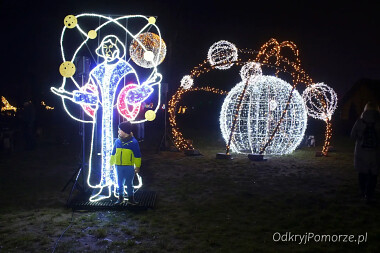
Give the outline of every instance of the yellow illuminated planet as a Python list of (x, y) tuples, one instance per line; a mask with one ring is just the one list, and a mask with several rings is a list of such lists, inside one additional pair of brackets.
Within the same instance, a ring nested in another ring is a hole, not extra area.
[(75, 73), (76, 69), (75, 65), (71, 62), (69, 61), (65, 61), (67, 62), (64, 62), (60, 65), (59, 70), (60, 74), (64, 77), (68, 77), (66, 78), (72, 77)]
[(151, 121), (153, 121), (156, 117), (156, 113), (152, 110), (148, 110), (147, 112), (146, 110), (145, 116), (146, 120)]
[(67, 15), (64, 19), (64, 25), (68, 28), (72, 29), (73, 28), (77, 25), (77, 18), (73, 15)]
[(88, 37), (91, 39), (95, 39), (97, 36), (97, 32), (94, 30), (90, 30), (88, 33)]

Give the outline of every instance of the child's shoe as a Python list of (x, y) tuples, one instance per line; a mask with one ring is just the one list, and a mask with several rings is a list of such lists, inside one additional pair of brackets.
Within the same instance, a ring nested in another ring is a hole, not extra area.
[(128, 198), (127, 204), (134, 205), (138, 205), (139, 204), (136, 200), (135, 202), (134, 196)]
[(123, 196), (118, 197), (120, 198), (114, 203), (117, 205), (121, 204), (124, 200)]

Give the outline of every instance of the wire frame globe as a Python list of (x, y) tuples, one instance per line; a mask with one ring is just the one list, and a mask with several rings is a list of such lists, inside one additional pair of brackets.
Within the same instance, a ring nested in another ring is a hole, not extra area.
[(230, 42), (223, 40), (222, 40), (213, 44), (209, 49), (207, 57), (210, 64), (216, 68), (222, 70), (229, 69), (234, 64), (230, 62), (232, 61), (236, 61), (238, 58), (238, 50), (234, 44)]
[(242, 67), (240, 71), (240, 75), (243, 81), (245, 81), (248, 79), (250, 80), (257, 77), (258, 76), (262, 75), (262, 73), (261, 64), (256, 62), (248, 62)]
[(151, 68), (156, 66), (162, 63), (166, 55), (166, 45), (164, 41), (157, 34), (149, 32), (145, 32), (136, 37), (131, 43), (129, 49), (130, 55), (133, 61), (139, 66), (146, 68)]
[(323, 83), (317, 83), (309, 86), (305, 89), (302, 95), (304, 101), (307, 108), (308, 115), (314, 118), (319, 119), (326, 121), (327, 119), (331, 120), (331, 117), (337, 107), (337, 94), (332, 88), (327, 85)]
[[(228, 142), (234, 118), (236, 113), (238, 118), (232, 136), (230, 147), (233, 152), (247, 154), (259, 154), (261, 150), (270, 138), (280, 120), (282, 114), (286, 107), (287, 102), (292, 91), (292, 86), (285, 81), (276, 77), (262, 75), (254, 78), (251, 78), (244, 96), (242, 102), (239, 112), (237, 113), (238, 101), (241, 95), (245, 85), (245, 81), (238, 83), (229, 93), (222, 106), (220, 117), (220, 127), (224, 141)], [(307, 124), (307, 112), (302, 98), (298, 91), (294, 90), (290, 101), (289, 106), (283, 119), (271, 142), (266, 148), (263, 154), (268, 155), (277, 155), (288, 154), (294, 151), (301, 142), (305, 132)]]

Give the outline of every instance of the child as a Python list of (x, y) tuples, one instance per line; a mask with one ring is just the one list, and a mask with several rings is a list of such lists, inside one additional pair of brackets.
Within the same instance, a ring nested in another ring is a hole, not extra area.
[(111, 157), (111, 166), (115, 164), (118, 177), (119, 198), (116, 204), (122, 203), (124, 199), (123, 195), (124, 191), (124, 182), (127, 187), (128, 200), (127, 204), (136, 205), (139, 203), (134, 200), (133, 183), (134, 175), (139, 172), (141, 164), (141, 154), (138, 142), (133, 136), (131, 123), (127, 122), (121, 122), (118, 127), (118, 139), (115, 141)]

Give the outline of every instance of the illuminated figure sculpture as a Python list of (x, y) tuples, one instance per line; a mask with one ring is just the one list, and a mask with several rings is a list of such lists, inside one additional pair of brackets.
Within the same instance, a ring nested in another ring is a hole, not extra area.
[[(141, 104), (153, 94), (155, 85), (157, 86), (159, 95), (162, 76), (157, 71), (156, 66), (163, 61), (166, 51), (166, 47), (160, 38), (157, 43), (158, 49), (153, 46), (147, 47), (146, 41), (142, 41), (138, 39), (143, 31), (150, 26), (155, 26), (155, 18), (151, 17), (149, 19), (144, 16), (126, 16), (115, 19), (93, 14), (84, 14), (76, 16), (69, 15), (65, 19), (65, 28), (72, 28), (76, 27), (83, 33), (76, 19), (78, 17), (97, 17), (106, 19), (107, 21), (94, 30), (89, 31), (86, 35), (86, 41), (81, 46), (89, 39), (94, 39), (97, 35), (97, 31), (105, 25), (111, 23), (123, 28), (133, 39), (131, 47), (136, 47), (136, 43), (141, 48), (140, 51), (145, 51), (142, 55), (145, 61), (151, 64), (145, 68), (153, 69), (149, 77), (141, 84), (136, 71), (128, 61), (124, 59), (127, 52), (123, 44), (116, 35), (111, 34), (104, 37), (94, 52), (104, 60), (90, 71), (87, 83), (80, 87), (72, 76), (75, 72), (75, 67), (72, 61), (66, 61), (63, 53), (63, 58), (64, 62), (61, 64), (60, 71), (64, 78), (64, 82), (60, 88), (51, 88), (52, 92), (61, 97), (65, 108), (69, 115), (82, 122), (93, 124), (92, 131), (91, 153), (89, 159), (89, 172), (87, 182), (90, 187), (99, 189), (100, 190), (89, 199), (92, 201), (97, 201), (101, 199), (110, 197), (113, 188), (114, 195), (117, 196), (117, 174), (114, 167), (110, 165), (110, 159), (114, 140), (113, 125), (113, 110), (115, 106), (118, 110), (119, 114), (125, 119), (133, 124), (143, 122), (147, 120), (152, 121), (155, 117), (155, 112), (159, 109), (160, 99), (158, 94), (158, 101), (155, 110), (148, 110), (145, 116), (145, 120), (137, 120), (140, 110)], [(144, 18), (148, 22), (139, 33), (133, 34), (119, 23), (119, 19), (137, 18)], [(96, 152), (93, 148), (94, 142), (95, 126), (101, 116), (101, 164), (94, 164), (93, 160)], [(81, 105), (84, 111), (92, 120), (86, 121), (74, 117), (66, 108), (65, 99)], [(90, 180), (92, 175), (91, 170), (95, 167), (101, 167), (99, 183), (95, 185), (91, 184), (94, 179)], [(70, 78), (78, 88), (70, 92), (65, 89), (65, 78)], [(134, 188), (139, 188), (142, 184), (141, 177), (138, 175), (139, 184)], [(108, 192), (108, 196), (102, 194), (103, 188), (107, 188)], [(160, 54), (160, 58), (155, 57), (155, 53)], [(124, 82), (124, 87), (118, 89)], [(63, 52), (62, 41), (61, 42), (61, 48)], [(154, 52), (148, 50), (154, 48)], [(74, 58), (79, 49), (75, 53), (73, 57)], [(125, 83), (127, 79), (129, 84)], [(119, 89), (119, 94), (116, 94)]]

